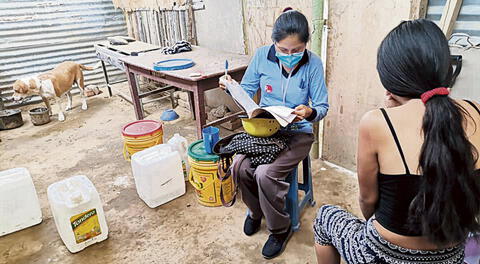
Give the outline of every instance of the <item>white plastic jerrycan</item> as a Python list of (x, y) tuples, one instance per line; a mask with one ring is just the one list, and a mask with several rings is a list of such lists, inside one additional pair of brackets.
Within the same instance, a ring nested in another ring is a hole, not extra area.
[(168, 144), (171, 146), (174, 151), (178, 151), (181, 157), (182, 161), (183, 170), (184, 178), (185, 181), (188, 181), (188, 175), (190, 168), (189, 169), (190, 166), (188, 160), (188, 144), (187, 139), (183, 137), (179, 134), (175, 133), (173, 137), (168, 140)]
[(70, 252), (74, 253), (80, 251), (89, 246), (107, 239), (108, 235), (108, 229), (102, 204), (98, 193), (92, 182), (85, 175), (79, 175), (68, 178), (50, 185), (47, 190), (48, 198), (57, 229), (59, 235)]
[(37, 224), (42, 223), (42, 215), (40, 206), (36, 191), (29, 171), (25, 168), (15, 168), (13, 169), (5, 170), (0, 172), (0, 236), (8, 234)]
[(154, 208), (178, 197), (185, 193), (185, 185), (181, 160), (180, 155), (177, 151), (172, 151), (170, 144), (161, 144), (143, 150), (132, 155), (131, 162), (132, 170), (135, 181), (137, 192), (139, 196), (150, 208)]

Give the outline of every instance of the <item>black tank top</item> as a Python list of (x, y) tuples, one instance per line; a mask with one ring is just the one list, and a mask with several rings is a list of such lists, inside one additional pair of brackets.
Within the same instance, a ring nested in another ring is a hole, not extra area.
[[(378, 173), (379, 199), (375, 213), (376, 220), (384, 227), (390, 231), (405, 236), (422, 236), (422, 229), (420, 223), (415, 223), (409, 224), (409, 208), (411, 203), (418, 193), (422, 175), (415, 175), (410, 173), (402, 148), (393, 126), (384, 108), (379, 110), (381, 110), (394, 139), (405, 168), (405, 174), (393, 175)], [(480, 114), (480, 110), (476, 105), (469, 101), (465, 100), (468, 103)]]

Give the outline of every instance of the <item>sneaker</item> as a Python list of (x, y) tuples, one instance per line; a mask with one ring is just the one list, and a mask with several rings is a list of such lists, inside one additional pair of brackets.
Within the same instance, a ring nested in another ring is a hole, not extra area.
[(244, 225), (244, 233), (248, 236), (250, 236), (258, 232), (260, 228), (261, 224), (261, 219), (257, 220), (254, 219), (247, 215)]
[(271, 259), (276, 257), (280, 255), (284, 250), (286, 246), (288, 241), (292, 235), (293, 234), (292, 229), (293, 228), (289, 227), (288, 231), (284, 233), (278, 234), (271, 234), (265, 244), (262, 250), (262, 254), (265, 259)]

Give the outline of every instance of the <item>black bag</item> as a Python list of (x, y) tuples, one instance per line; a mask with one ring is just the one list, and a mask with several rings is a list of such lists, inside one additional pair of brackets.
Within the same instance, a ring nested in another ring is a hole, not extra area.
[[(227, 207), (231, 207), (235, 203), (238, 190), (238, 180), (233, 176), (232, 171), (232, 166), (233, 157), (235, 153), (230, 151), (226, 151), (225, 148), (230, 142), (233, 137), (238, 134), (234, 134), (229, 136), (222, 139), (215, 144), (213, 148), (213, 153), (220, 157), (218, 164), (218, 169), (217, 176), (220, 181), (220, 198), (223, 206)], [(232, 182), (234, 186), (233, 185), (234, 190), (232, 194), (232, 200), (227, 203), (224, 197), (223, 182), (229, 179), (231, 177), (233, 177)]]

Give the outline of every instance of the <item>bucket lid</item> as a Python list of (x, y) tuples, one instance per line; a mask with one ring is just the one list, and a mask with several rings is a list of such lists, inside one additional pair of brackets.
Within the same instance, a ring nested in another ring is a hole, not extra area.
[(154, 133), (162, 129), (162, 124), (159, 122), (152, 120), (140, 120), (138, 121), (132, 122), (126, 125), (122, 128), (122, 135), (126, 136), (137, 137), (149, 135)]
[(164, 71), (181, 70), (190, 68), (194, 66), (196, 64), (190, 59), (171, 59), (167, 60), (164, 60), (157, 62), (154, 63), (153, 69), (156, 71)]
[(0, 117), (8, 117), (14, 115), (15, 115), (21, 112), (21, 110), (17, 109), (8, 109), (6, 110), (0, 110)]
[(212, 154), (207, 153), (205, 150), (203, 140), (198, 140), (190, 145), (188, 149), (188, 155), (192, 158), (198, 161), (211, 161), (215, 162), (219, 160), (219, 156)]

